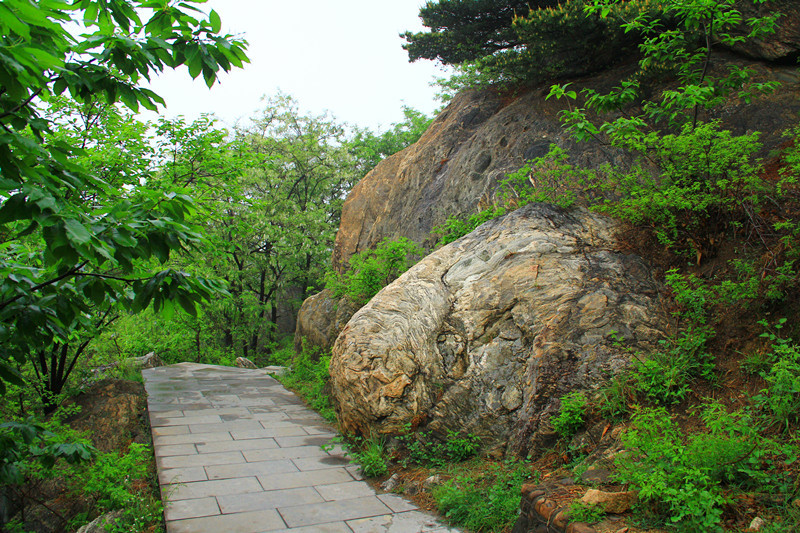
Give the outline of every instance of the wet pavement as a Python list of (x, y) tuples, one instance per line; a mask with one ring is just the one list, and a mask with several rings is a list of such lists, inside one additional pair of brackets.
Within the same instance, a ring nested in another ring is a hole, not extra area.
[(333, 442), (335, 432), (322, 417), (306, 408), (301, 400), (264, 371), (188, 363), (143, 370), (154, 444), (168, 533), (259, 533), (273, 531), (336, 533), (387, 532), (397, 533), (454, 532), (398, 495), (376, 493), (344, 455), (344, 450)]

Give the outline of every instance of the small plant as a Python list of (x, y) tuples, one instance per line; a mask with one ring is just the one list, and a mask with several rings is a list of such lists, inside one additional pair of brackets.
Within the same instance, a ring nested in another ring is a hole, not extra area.
[(726, 502), (721, 483), (747, 483), (772, 452), (773, 446), (759, 435), (758, 426), (746, 412), (739, 411), (730, 413), (720, 404), (711, 403), (700, 413), (707, 431), (687, 435), (682, 432), (664, 408), (642, 409), (633, 416), (631, 427), (621, 436), (628, 453), (619, 455), (616, 461), (619, 481), (633, 485), (639, 492), (639, 498), (650, 513), (672, 524), (680, 531), (688, 532), (717, 530), (722, 516), (722, 506)]
[(287, 372), (276, 377), (283, 385), (296, 393), (308, 403), (311, 408), (315, 410), (327, 420), (332, 422), (336, 419), (335, 414), (328, 391), (330, 355), (320, 355), (318, 347), (311, 347), (304, 337), (302, 343), (302, 351), (294, 357)]
[(366, 250), (351, 256), (349, 263), (349, 268), (343, 275), (330, 270), (326, 275), (326, 287), (332, 291), (335, 296), (340, 298), (346, 296), (356, 303), (362, 305), (366, 304), (374, 295), (412, 266), (418, 258), (424, 256), (425, 252), (420, 246), (404, 237), (394, 240), (385, 239), (372, 250)]
[(480, 450), (480, 439), (478, 436), (471, 434), (462, 435), (458, 432), (452, 430), (448, 432), (448, 437), (444, 444), (444, 453), (449, 459), (455, 462), (460, 462), (474, 456)]
[(440, 247), (455, 241), (471, 232), (486, 222), (506, 214), (506, 208), (501, 206), (493, 206), (471, 215), (465, 219), (457, 216), (451, 216), (447, 218), (445, 222), (440, 225), (435, 226), (431, 231), (432, 234), (441, 236), (435, 247)]
[(360, 451), (351, 451), (354, 457), (353, 462), (359, 464), (364, 475), (368, 477), (377, 477), (385, 474), (388, 470), (388, 464), (385, 451), (384, 440), (374, 437), (360, 443)]
[(582, 522), (588, 524), (593, 524), (602, 520), (605, 516), (605, 512), (602, 505), (594, 505), (586, 504), (579, 500), (574, 500), (570, 505), (570, 522)]
[(475, 531), (502, 531), (511, 526), (517, 517), (521, 498), (520, 487), (529, 477), (529, 471), (521, 464), (511, 461), (501, 463), (489, 462), (481, 463), (437, 487), (432, 492), (439, 510), (454, 524)]
[(571, 438), (580, 428), (583, 425), (588, 403), (586, 398), (583, 393), (576, 391), (564, 396), (560, 399), (561, 403), (561, 408), (558, 415), (550, 421), (556, 432), (565, 439)]

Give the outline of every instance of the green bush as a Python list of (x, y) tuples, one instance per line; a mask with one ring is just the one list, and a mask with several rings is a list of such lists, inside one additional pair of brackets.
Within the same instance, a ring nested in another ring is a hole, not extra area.
[(800, 417), (800, 347), (794, 344), (778, 344), (773, 347), (775, 361), (768, 372), (763, 373), (767, 386), (756, 399), (756, 403), (767, 410), (773, 420), (787, 430), (792, 422), (797, 422)]
[(330, 355), (321, 355), (318, 347), (311, 347), (304, 337), (302, 341), (302, 351), (294, 357), (286, 374), (275, 376), (282, 384), (296, 393), (307, 402), (310, 407), (318, 412), (327, 420), (332, 422), (336, 420), (335, 412), (331, 403), (329, 391), (329, 382), (330, 376), (329, 371)]
[(496, 463), (488, 462), (466, 474), (459, 475), (434, 489), (433, 496), (439, 509), (453, 524), (475, 531), (503, 531), (510, 527), (518, 516), (521, 497), (520, 486), (529, 476), (529, 471), (523, 465), (509, 461), (504, 463)]
[(442, 467), (450, 463), (455, 463), (463, 461), (477, 454), (480, 449), (480, 438), (474, 434), (468, 433), (464, 434), (453, 430), (448, 430), (446, 439), (442, 441), (431, 436), (429, 432), (412, 433), (409, 429), (405, 434), (398, 437), (403, 444), (407, 455), (402, 462), (406, 467), (409, 463)]
[(326, 275), (326, 287), (331, 290), (336, 297), (340, 298), (346, 296), (356, 303), (362, 305), (366, 304), (375, 294), (411, 267), (425, 252), (420, 246), (404, 237), (394, 240), (386, 239), (380, 242), (375, 249), (363, 251), (352, 256), (349, 262), (349, 269), (342, 275), (330, 270)]
[(361, 442), (356, 443), (356, 450), (350, 450), (354, 458), (353, 462), (359, 464), (363, 473), (366, 477), (377, 477), (385, 474), (388, 470), (388, 462), (386, 456), (384, 443), (382, 439), (378, 438), (371, 438)]
[(706, 431), (688, 435), (683, 433), (664, 408), (642, 409), (633, 416), (631, 425), (621, 438), (628, 452), (616, 458), (619, 481), (630, 484), (639, 491), (640, 500), (647, 510), (674, 526), (680, 531), (688, 532), (717, 530), (726, 500), (721, 483), (746, 482), (760, 466), (771, 445), (759, 436), (757, 425), (746, 412), (728, 413), (721, 404), (711, 403), (705, 407), (701, 416), (706, 425)]
[(562, 438), (567, 439), (571, 438), (583, 425), (588, 405), (587, 399), (583, 393), (576, 391), (561, 397), (561, 406), (558, 415), (550, 421), (556, 431)]
[(443, 223), (434, 227), (431, 231), (432, 234), (441, 236), (435, 246), (440, 247), (455, 241), (473, 231), (481, 225), (490, 220), (503, 216), (506, 212), (506, 208), (502, 207), (493, 206), (474, 214), (470, 215), (465, 219), (458, 216), (451, 216)]

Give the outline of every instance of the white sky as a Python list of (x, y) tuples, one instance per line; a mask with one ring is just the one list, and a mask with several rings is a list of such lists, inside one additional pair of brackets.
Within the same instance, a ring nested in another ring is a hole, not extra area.
[(402, 104), (430, 114), (441, 105), (435, 99), (436, 89), (428, 84), (445, 73), (431, 61), (409, 62), (399, 34), (405, 30), (418, 31), (423, 29), (418, 17), (421, 0), (210, 0), (203, 8), (216, 10), (221, 16), (224, 33), (243, 34), (249, 43), (248, 54), (251, 62), (244, 67), (220, 76), (221, 83), (209, 90), (201, 78), (192, 81), (185, 67), (165, 74), (153, 82), (151, 87), (167, 101), (167, 110), (162, 113), (170, 117), (182, 115), (191, 120), (203, 113), (213, 113), (229, 126), (239, 120), (245, 121), (260, 108), (262, 96), (273, 96), (280, 90), (296, 98), (304, 112), (320, 114), (328, 110), (338, 121), (384, 131), (393, 123), (402, 120)]

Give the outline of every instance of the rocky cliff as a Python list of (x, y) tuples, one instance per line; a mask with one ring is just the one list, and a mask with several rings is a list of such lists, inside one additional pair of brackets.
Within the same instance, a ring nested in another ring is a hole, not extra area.
[[(592, 167), (608, 162), (622, 168), (631, 162), (622, 153), (593, 142), (575, 144), (564, 131), (557, 115), (565, 104), (546, 97), (549, 86), (532, 90), (512, 98), (489, 91), (472, 91), (458, 95), (417, 143), (382, 162), (359, 182), (346, 199), (332, 259), (334, 267), (341, 271), (353, 254), (372, 247), (385, 238), (407, 237), (430, 246), (436, 240), (429, 232), (449, 216), (474, 213), (492, 200), (500, 180), (517, 169), (527, 160), (545, 154), (552, 143), (565, 148), (574, 163)], [(759, 79), (782, 81), (783, 87), (779, 92), (749, 104), (733, 98), (718, 110), (725, 126), (739, 133), (756, 130), (763, 132), (764, 154), (783, 142), (781, 131), (795, 121), (800, 107), (800, 79), (796, 67), (737, 61), (756, 70)], [(346, 305), (331, 300), (323, 293), (309, 300), (300, 310), (295, 338), (297, 346), (304, 335), (325, 349), (329, 349), (349, 317), (342, 311), (355, 312)], [(574, 82), (573, 87), (611, 88), (632, 68), (621, 68)], [(752, 54), (769, 52), (754, 47)], [(782, 53), (789, 54), (792, 47), (786, 46)], [(792, 27), (783, 31), (788, 35)]]

